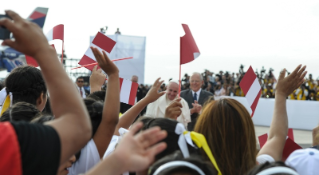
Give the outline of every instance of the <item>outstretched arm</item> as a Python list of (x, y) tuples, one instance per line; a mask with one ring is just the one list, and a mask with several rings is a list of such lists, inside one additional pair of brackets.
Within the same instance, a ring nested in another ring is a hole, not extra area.
[(25, 54), (33, 57), (39, 64), (50, 95), (51, 109), (57, 119), (48, 123), (47, 124), (52, 126), (57, 132), (59, 136), (61, 144), (61, 150), (60, 163), (66, 162), (69, 158), (83, 147), (87, 143), (90, 138), (91, 132), (91, 127), (87, 112), (83, 102), (76, 88), (67, 75), (58, 59), (55, 51), (49, 44), (41, 29), (37, 24), (31, 22), (21, 18), (18, 14), (12, 11), (5, 11), (13, 20), (5, 19), (0, 19), (0, 26), (4, 26), (13, 33), (15, 40), (6, 39), (1, 45), (7, 45)]
[(150, 90), (148, 91), (147, 95), (132, 107), (122, 115), (122, 116), (119, 120), (119, 122), (115, 130), (114, 135), (119, 135), (118, 131), (120, 127), (127, 129), (128, 129), (140, 112), (150, 103), (151, 103), (155, 101), (161, 96), (165, 94), (165, 92), (158, 92), (160, 87), (163, 82), (162, 80), (161, 82), (159, 77), (154, 83)]
[(281, 160), (282, 156), (283, 149), (285, 144), (288, 130), (288, 118), (286, 108), (286, 97), (290, 94), (303, 83), (305, 76), (307, 72), (305, 72), (306, 66), (302, 67), (302, 69), (300, 64), (289, 76), (285, 77), (286, 71), (285, 69), (281, 72), (278, 80), (276, 93), (275, 98), (275, 105), (273, 117), (272, 122), (270, 128), (268, 139), (265, 145), (260, 151), (258, 155), (267, 154), (274, 158), (277, 161)]
[(119, 75), (119, 71), (115, 64), (110, 60), (103, 50), (103, 54), (96, 48), (91, 47), (95, 57), (99, 65), (104, 71), (108, 76), (108, 86), (106, 92), (105, 100), (103, 109), (102, 118), (101, 122), (93, 138), (101, 158), (102, 158), (112, 138), (115, 129), (119, 119), (118, 113), (119, 115), (120, 101), (120, 88)]

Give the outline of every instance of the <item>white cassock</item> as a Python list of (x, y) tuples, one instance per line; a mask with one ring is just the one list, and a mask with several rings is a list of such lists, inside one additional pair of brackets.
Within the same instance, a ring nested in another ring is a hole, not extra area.
[[(158, 99), (152, 103), (151, 103), (147, 106), (147, 110), (145, 115), (148, 117), (160, 118), (164, 118), (165, 116), (165, 111), (168, 106), (172, 101), (167, 98), (167, 95), (163, 95)], [(181, 111), (182, 109), (182, 113), (177, 119), (177, 121), (183, 124), (187, 129), (187, 125), (190, 121), (191, 123), (190, 111), (187, 103), (182, 97), (180, 103), (181, 101), (182, 106)]]

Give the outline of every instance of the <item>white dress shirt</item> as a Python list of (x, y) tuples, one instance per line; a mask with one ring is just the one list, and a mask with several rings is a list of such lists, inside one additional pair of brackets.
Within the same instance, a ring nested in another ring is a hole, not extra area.
[(201, 90), (201, 88), (196, 92), (195, 93), (192, 89), (192, 95), (194, 99), (194, 93), (198, 94), (197, 95), (197, 100), (196, 98), (197, 102), (198, 102)]

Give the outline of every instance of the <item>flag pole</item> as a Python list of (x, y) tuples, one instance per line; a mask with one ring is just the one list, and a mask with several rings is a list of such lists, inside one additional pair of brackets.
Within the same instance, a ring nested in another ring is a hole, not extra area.
[(178, 97), (180, 97), (181, 87), (181, 82), (182, 84), (181, 79), (181, 64), (182, 50), (182, 45), (181, 47), (182, 42), (181, 41), (182, 41), (182, 37), (180, 37), (180, 56), (179, 69), (179, 86), (178, 93)]

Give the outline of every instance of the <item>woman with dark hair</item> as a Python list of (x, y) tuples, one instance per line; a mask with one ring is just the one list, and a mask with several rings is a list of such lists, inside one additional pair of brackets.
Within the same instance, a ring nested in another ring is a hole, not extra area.
[(46, 104), (47, 98), (47, 89), (40, 70), (34, 67), (30, 66), (21, 66), (23, 67), (18, 67), (14, 69), (13, 70), (5, 80), (5, 84), (7, 95), (12, 94), (12, 104), (14, 104), (18, 102), (26, 102), (35, 105), (39, 111), (43, 110)]
[(23, 102), (19, 102), (15, 104), (3, 113), (0, 119), (1, 122), (6, 121), (24, 121), (29, 122), (35, 118), (41, 115), (41, 112), (33, 105), (29, 103)]
[(276, 94), (275, 107), (272, 124), (271, 124), (267, 143), (264, 146), (259, 152), (256, 160), (256, 137), (253, 122), (250, 115), (244, 106), (236, 100), (228, 98), (223, 98), (217, 101), (213, 101), (206, 105), (196, 124), (194, 131), (195, 131), (204, 135), (222, 173), (226, 175), (240, 174), (244, 174), (256, 165), (256, 162), (263, 163), (267, 161), (272, 162), (276, 160), (280, 160), (286, 139), (288, 128), (288, 124), (286, 108), (286, 97), (300, 86), (306, 73), (305, 68), (300, 65), (295, 70), (293, 73), (286, 77), (285, 76), (286, 70), (282, 71), (278, 80)]

